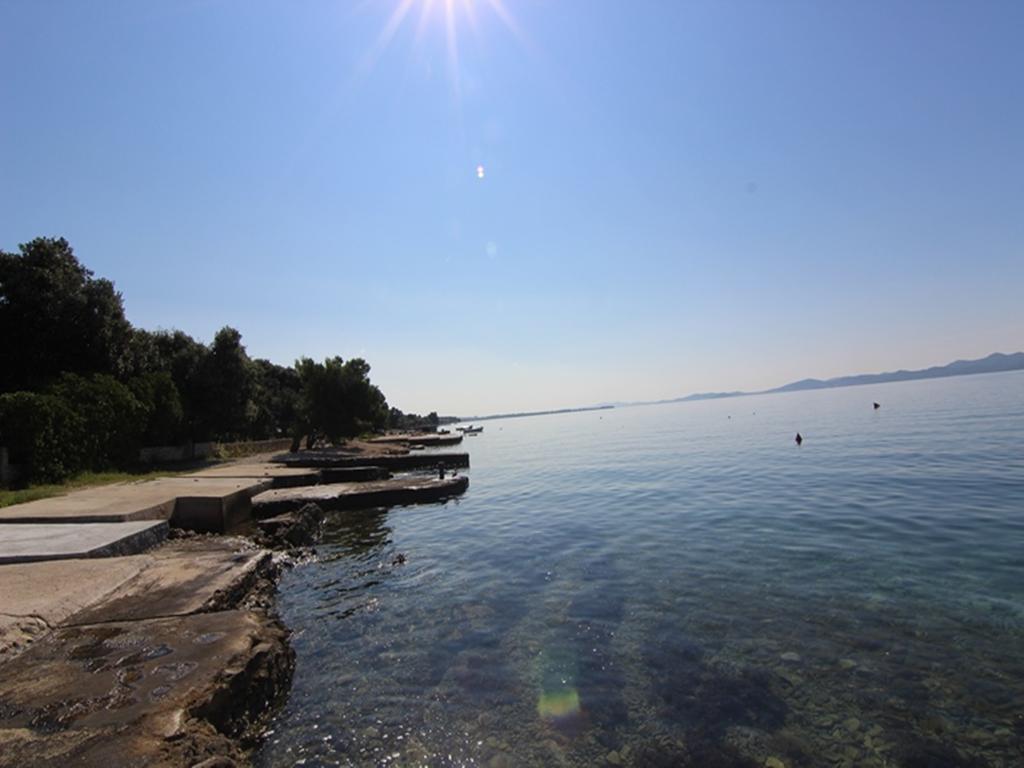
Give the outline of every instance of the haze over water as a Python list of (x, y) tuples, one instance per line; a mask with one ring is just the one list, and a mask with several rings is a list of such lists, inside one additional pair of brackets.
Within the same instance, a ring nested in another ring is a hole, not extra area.
[[(486, 422), (484, 435), (464, 441), (472, 459), (470, 490), (457, 502), (331, 517), (316, 559), (286, 573), (279, 605), (299, 657), (293, 691), (257, 759), (258, 765), (716, 765), (855, 766), (1020, 765), (1024, 746), (1024, 372)], [(807, 438), (801, 448), (792, 443), (797, 429)]]

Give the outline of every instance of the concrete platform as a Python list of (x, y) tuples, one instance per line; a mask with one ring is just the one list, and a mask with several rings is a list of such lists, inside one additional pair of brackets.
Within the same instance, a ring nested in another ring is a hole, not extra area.
[(192, 765), (213, 754), (242, 758), (227, 737), (243, 733), (259, 721), (268, 701), (288, 682), (292, 658), (282, 629), (267, 618), (248, 611), (227, 611), (161, 619), (80, 626), (61, 629), (34, 643), (25, 653), (0, 666), (0, 765), (4, 768), (51, 765), (83, 766)]
[[(0, 565), (81, 558), (104, 558), (120, 555), (137, 554), (165, 540), (168, 534), (167, 522), (146, 520), (112, 523), (0, 525)], [(0, 611), (6, 611), (1, 605)]]
[(273, 461), (288, 467), (321, 468), (333, 467), (337, 468), (375, 466), (390, 470), (433, 469), (442, 464), (447, 468), (469, 468), (469, 453), (423, 453), (375, 456), (371, 458), (326, 450), (320, 450), (284, 454), (274, 457)]
[(79, 523), (122, 522), (141, 520), (169, 520), (173, 526), (207, 532), (224, 532), (248, 517), (250, 500), (253, 495), (270, 487), (273, 481), (266, 478), (173, 477), (135, 483), (126, 483), (83, 489), (64, 495), (11, 506), (0, 509), (0, 524)]
[(466, 476), (442, 479), (420, 476), (407, 476), (376, 482), (328, 484), (307, 488), (272, 490), (257, 495), (252, 501), (254, 518), (262, 519), (300, 508), (306, 504), (313, 503), (325, 511), (434, 502), (464, 493), (470, 483)]
[(320, 481), (320, 472), (315, 469), (288, 467), (272, 463), (255, 463), (249, 464), (238, 463), (218, 465), (183, 476), (192, 478), (266, 479), (271, 481), (273, 488), (296, 487), (314, 485)]
[(460, 444), (464, 436), (460, 434), (429, 434), (404, 433), (400, 434), (386, 435), (370, 439), (368, 442), (376, 444), (394, 444), (427, 447), (439, 447)]
[(392, 475), (389, 471), (381, 467), (373, 466), (357, 466), (355, 467), (327, 467), (317, 470), (320, 474), (321, 482), (327, 484), (350, 482), (364, 482), (390, 479)]
[[(145, 554), (107, 559), (80, 559), (5, 565), (0, 570), (0, 661), (19, 652), (33, 639), (52, 628), (80, 624), (158, 618), (235, 607), (238, 594), (247, 592), (270, 565), (271, 554), (265, 550), (243, 550), (241, 540), (225, 538), (171, 541)], [(10, 526), (5, 528), (17, 531), (31, 526)], [(97, 525), (138, 525), (130, 523)]]

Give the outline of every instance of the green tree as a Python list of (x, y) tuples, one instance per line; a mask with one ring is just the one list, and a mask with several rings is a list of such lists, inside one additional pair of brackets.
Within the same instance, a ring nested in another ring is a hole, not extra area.
[(301, 358), (295, 365), (302, 387), (299, 405), (299, 429), (307, 435), (310, 443), (321, 436), (333, 442), (360, 434), (368, 429), (382, 428), (386, 423), (389, 414), (385, 397), (369, 380), (370, 366), (359, 357), (345, 363), (341, 357), (333, 357), (319, 363), (309, 358)]
[(249, 436), (254, 439), (272, 438), (290, 434), (297, 423), (299, 402), (302, 388), (298, 372), (293, 368), (278, 365), (266, 360), (258, 359), (251, 362), (253, 385), (248, 414), (249, 425), (248, 430)]
[(181, 436), (184, 415), (178, 390), (170, 373), (163, 371), (156, 371), (137, 376), (129, 381), (128, 385), (142, 409), (142, 444), (150, 446), (169, 445), (178, 441)]
[(38, 238), (19, 246), (19, 253), (0, 252), (0, 337), (8, 341), (0, 346), (0, 391), (40, 389), (62, 372), (115, 374), (130, 337), (130, 326), (124, 315), (121, 297), (109, 280), (93, 278), (93, 273), (80, 264), (67, 241), (62, 238)]
[(76, 414), (81, 424), (81, 433), (61, 435), (61, 440), (77, 440), (81, 452), (83, 469), (101, 470), (127, 465), (137, 461), (142, 435), (145, 428), (146, 411), (129, 388), (107, 375), (98, 374), (87, 377), (64, 372), (46, 392), (58, 398)]
[(84, 433), (82, 420), (66, 402), (54, 395), (21, 391), (0, 395), (0, 443), (8, 447), (12, 463), (21, 465), (24, 471), (23, 482), (58, 482), (81, 469), (83, 457), (81, 439)]

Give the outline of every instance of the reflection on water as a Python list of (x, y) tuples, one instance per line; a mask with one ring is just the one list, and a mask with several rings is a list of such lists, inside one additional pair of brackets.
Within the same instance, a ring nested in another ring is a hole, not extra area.
[[(1017, 766), (1024, 762), (1024, 374), (988, 376), (496, 422), (473, 445), (473, 485), (465, 498), (442, 505), (376, 510), (330, 518), (315, 561), (288, 572), (281, 586), (280, 606), (299, 657), (294, 689), (257, 758), (257, 765), (884, 766)], [(797, 428), (807, 440), (799, 449), (791, 441)]]

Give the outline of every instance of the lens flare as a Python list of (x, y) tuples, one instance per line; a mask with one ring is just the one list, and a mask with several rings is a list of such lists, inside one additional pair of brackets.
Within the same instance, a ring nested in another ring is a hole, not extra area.
[(580, 710), (579, 693), (574, 689), (569, 688), (562, 690), (542, 693), (538, 702), (538, 713), (541, 718), (549, 720), (563, 720), (571, 718), (579, 714)]
[(476, 174), (477, 178), (481, 180), (485, 178), (485, 170), (483, 165), (477, 165), (476, 170)]

